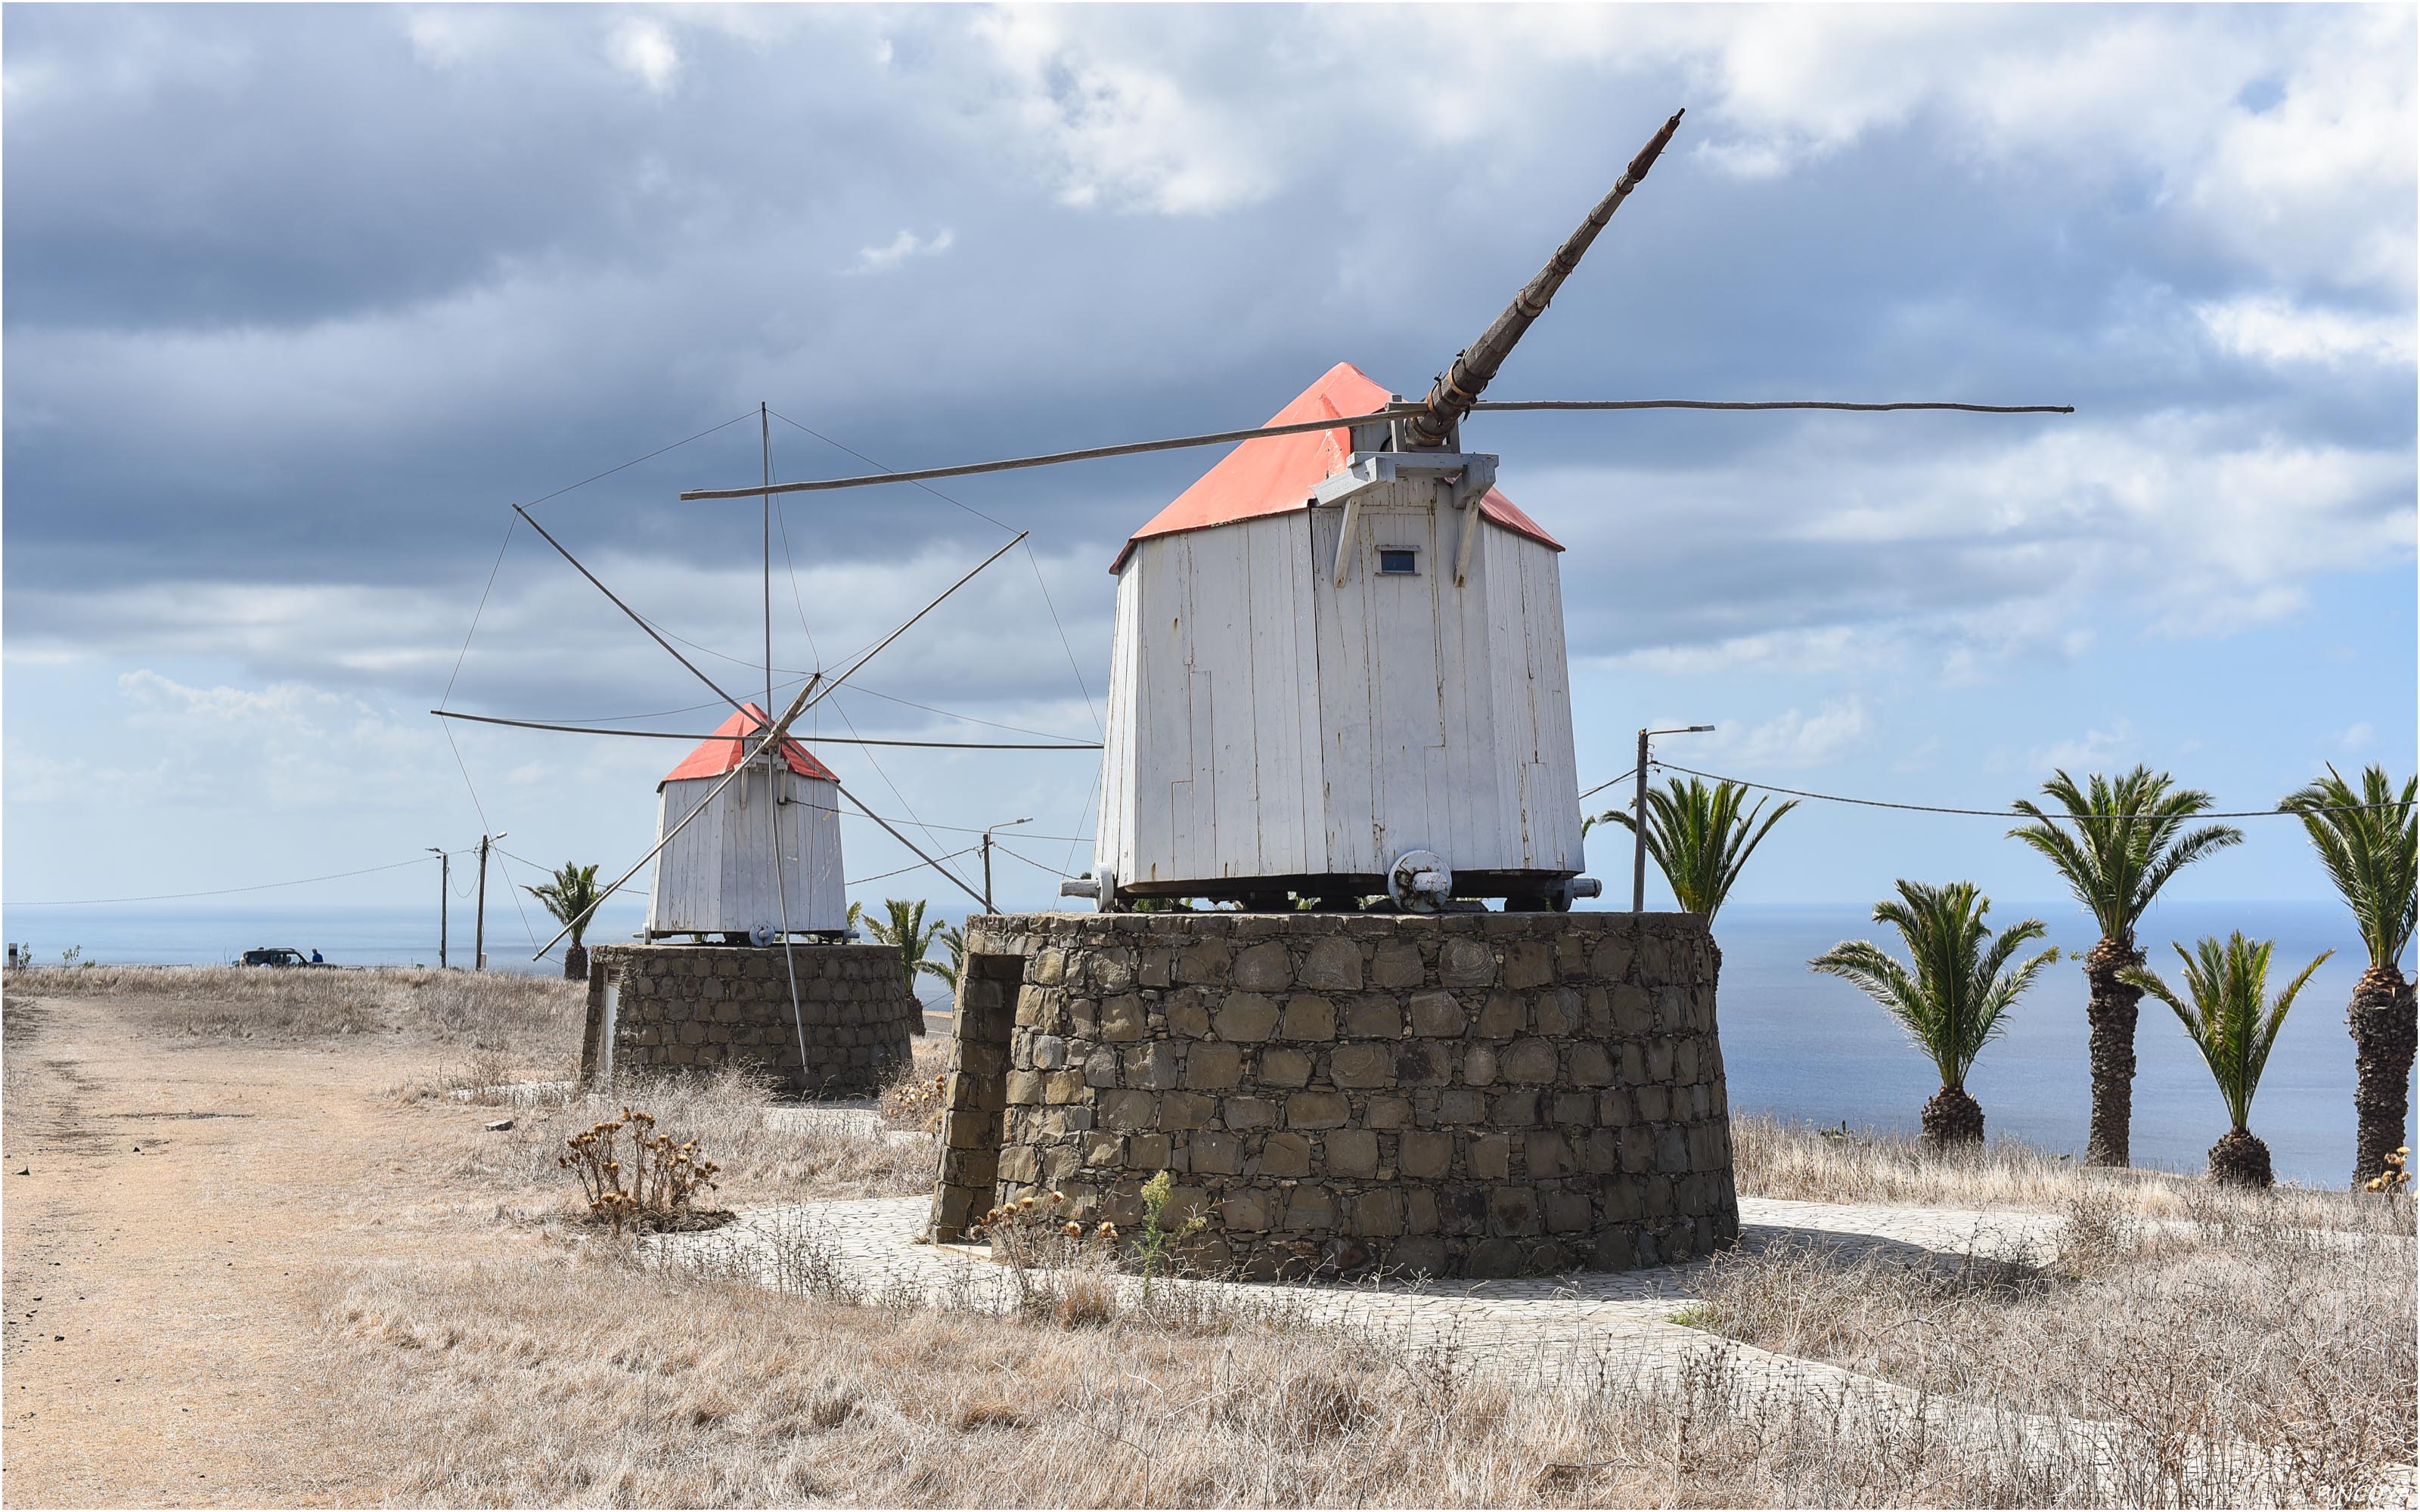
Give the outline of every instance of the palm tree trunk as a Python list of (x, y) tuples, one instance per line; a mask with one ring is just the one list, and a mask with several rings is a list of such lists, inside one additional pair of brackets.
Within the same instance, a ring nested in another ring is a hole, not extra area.
[(575, 943), (567, 949), (565, 955), (564, 975), (566, 980), (585, 982), (589, 974), (588, 951), (584, 945)]
[(2102, 937), (2085, 959), (2090, 995), (2086, 1011), (2090, 1028), (2091, 1094), (2090, 1122), (2086, 1160), (2088, 1165), (2123, 1167), (2130, 1165), (2132, 1083), (2136, 1068), (2135, 1037), (2142, 991), (2118, 979), (2119, 971), (2143, 964), (2142, 952), (2113, 937)]
[(1944, 1087), (1924, 1105), (1921, 1116), (1922, 1140), (1937, 1149), (1957, 1146), (1978, 1146), (1984, 1141), (1984, 1116), (1978, 1103), (1961, 1088)]
[(2248, 1130), (2238, 1128), (2222, 1136), (2209, 1152), (2209, 1176), (2214, 1182), (2266, 1189), (2274, 1183), (2270, 1151), (2264, 1142), (2250, 1134)]
[(2347, 1019), (2356, 1048), (2357, 1152), (2352, 1182), (2356, 1188), (2383, 1170), (2386, 1156), (2405, 1144), (2408, 1089), (2415, 1051), (2415, 989), (2391, 963), (2368, 968), (2356, 984)]

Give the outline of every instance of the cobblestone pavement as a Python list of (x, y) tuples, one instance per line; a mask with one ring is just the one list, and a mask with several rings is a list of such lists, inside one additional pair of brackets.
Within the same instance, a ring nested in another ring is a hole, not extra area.
[[(1529, 1380), (1600, 1379), (1613, 1373), (1669, 1372), (1710, 1353), (1813, 1380), (1867, 1381), (1830, 1366), (1767, 1354), (1671, 1321), (1693, 1277), (1708, 1260), (1675, 1267), (1517, 1279), (1306, 1285), (1191, 1282), (1221, 1302), (1306, 1322), (1342, 1326), (1416, 1348), (1450, 1347), (1475, 1364)], [(815, 1203), (753, 1210), (722, 1230), (660, 1242), (669, 1255), (794, 1288), (829, 1287), (891, 1303), (1004, 1311), (1016, 1305), (1017, 1279), (979, 1246), (917, 1243), (931, 1205), (926, 1197), (905, 1197)], [(1786, 1242), (1835, 1243), (1851, 1252), (1876, 1249), (1922, 1256), (2047, 1258), (2059, 1220), (2042, 1215), (1743, 1199), (1743, 1246), (1753, 1248)]]

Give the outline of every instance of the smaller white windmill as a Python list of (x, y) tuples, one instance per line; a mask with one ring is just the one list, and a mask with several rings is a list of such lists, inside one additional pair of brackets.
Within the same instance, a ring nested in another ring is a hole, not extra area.
[[(727, 942), (771, 943), (786, 920), (791, 933), (835, 935), (846, 931), (837, 777), (795, 739), (783, 739), (778, 759), (749, 763), (749, 748), (770, 721), (765, 711), (751, 701), (733, 715), (659, 781), (659, 837), (670, 837), (658, 855), (646, 929), (647, 938), (693, 933), (721, 934)], [(726, 786), (721, 780), (737, 770), (737, 779)]]

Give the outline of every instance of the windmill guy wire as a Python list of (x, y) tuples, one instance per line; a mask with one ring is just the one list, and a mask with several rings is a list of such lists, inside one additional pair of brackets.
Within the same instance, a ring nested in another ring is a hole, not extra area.
[[(818, 674), (809, 680), (794, 699), (789, 710), (775, 728), (777, 733), (785, 734), (790, 725), (800, 714), (837, 688), (843, 681), (860, 669), (973, 578), (1025, 537), (1021, 532), (1016, 537), (995, 551), (875, 645), (852, 660), (848, 666), (829, 680)], [(628, 615), (645, 628), (653, 639), (735, 709), (744, 712), (744, 705), (663, 641), (643, 619), (574, 558), (533, 519), (529, 522), (593, 584)], [(737, 765), (668, 833), (661, 838), (640, 861), (613, 885), (617, 889), (658, 854), (728, 785), (731, 778), (763, 753), (767, 746), (761, 742), (759, 749)], [(892, 836), (942, 875), (970, 896), (978, 896), (963, 882), (892, 830)], [(538, 959), (568, 932), (571, 926), (567, 924), (532, 958)], [(850, 802), (863, 810), (864, 806), (835, 782), (836, 789)], [(778, 743), (771, 733), (766, 739), (778, 750)], [(583, 910), (580, 918), (584, 918), (595, 909), (593, 904), (591, 909)], [(606, 895), (610, 896), (613, 888), (609, 888)]]

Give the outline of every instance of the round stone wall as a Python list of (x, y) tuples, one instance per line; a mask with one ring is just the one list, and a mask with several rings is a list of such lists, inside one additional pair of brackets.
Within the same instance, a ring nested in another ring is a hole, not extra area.
[(1668, 1263), (1732, 1242), (1738, 1223), (1714, 994), (1718, 955), (1701, 917), (1626, 914), (1182, 914), (985, 916), (970, 921), (932, 1237), (954, 1241), (992, 1204), (1060, 1190), (1078, 1222), (1137, 1223), (1141, 1183), (1162, 1169), (1173, 1172), (1178, 1208), (1206, 1217), (1193, 1262), (1257, 1276), (1397, 1271), (1442, 1275), (1506, 1275)]
[(593, 947), (581, 1078), (588, 1082), (603, 1072), (690, 1072), (734, 1063), (753, 1064), (769, 1074), (780, 1091), (808, 1095), (869, 1095), (911, 1057), (910, 1036), (922, 1028), (922, 1008), (906, 990), (897, 949), (872, 945), (799, 945), (792, 949), (798, 979), (798, 1013), (794, 1016), (788, 966), (782, 947), (634, 944)]

